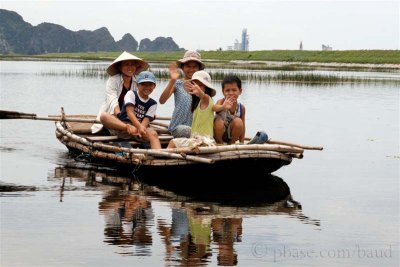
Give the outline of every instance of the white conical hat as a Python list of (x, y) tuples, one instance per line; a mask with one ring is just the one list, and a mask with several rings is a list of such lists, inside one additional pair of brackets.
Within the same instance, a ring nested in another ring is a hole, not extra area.
[(136, 61), (137, 67), (135, 73), (135, 74), (139, 73), (144, 70), (147, 70), (149, 66), (149, 64), (143, 60), (125, 51), (121, 54), (121, 55), (112, 62), (107, 69), (107, 73), (112, 76), (117, 74), (120, 73), (120, 72), (117, 65), (118, 65), (119, 62), (131, 60)]

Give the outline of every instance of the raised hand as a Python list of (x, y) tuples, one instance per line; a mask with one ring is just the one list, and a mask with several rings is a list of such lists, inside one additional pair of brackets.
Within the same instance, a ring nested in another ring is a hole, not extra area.
[(230, 110), (232, 108), (236, 101), (235, 97), (227, 97), (224, 102), (223, 105), (224, 109), (226, 110)]
[(194, 95), (195, 95), (200, 98), (205, 94), (201, 88), (200, 89), (199, 85), (196, 84), (192, 82), (190, 83), (188, 83), (187, 88), (188, 93)]
[(175, 80), (179, 79), (180, 75), (180, 72), (178, 67), (176, 63), (174, 61), (172, 64), (171, 62), (169, 66), (170, 78), (171, 80)]

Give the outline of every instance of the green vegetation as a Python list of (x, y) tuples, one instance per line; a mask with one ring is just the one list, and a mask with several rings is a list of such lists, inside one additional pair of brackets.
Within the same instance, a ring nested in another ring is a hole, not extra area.
[[(365, 77), (358, 77), (341, 75), (336, 73), (328, 74), (315, 73), (311, 71), (307, 72), (289, 71), (283, 70), (271, 72), (269, 71), (249, 71), (242, 69), (216, 69), (208, 68), (209, 71), (214, 81), (221, 81), (226, 75), (236, 75), (244, 81), (261, 82), (265, 83), (274, 82), (280, 82), (299, 83), (309, 85), (331, 85), (343, 83), (362, 84), (395, 84), (400, 86), (400, 79), (388, 79)], [(37, 73), (37, 75), (61, 76), (72, 77), (95, 78), (106, 79), (110, 76), (105, 71), (107, 64), (91, 64), (80, 70), (68, 70), (44, 72)], [(152, 70), (158, 79), (165, 80), (169, 79), (169, 72), (166, 64), (159, 64), (158, 68)]]
[[(357, 63), (380, 64), (400, 64), (400, 50), (358, 50), (336, 51), (310, 51), (288, 50), (267, 50), (265, 51), (251, 51), (247, 52), (241, 51), (201, 51), (202, 58), (209, 61), (227, 62), (233, 60), (260, 61), (304, 62), (311, 62), (328, 63), (332, 62), (341, 63)], [(32, 56), (28, 57), (41, 60), (52, 59), (64, 59), (87, 60), (114, 60), (121, 52), (89, 52), (87, 53), (56, 53)], [(175, 52), (134, 52), (135, 55), (152, 62), (159, 62), (174, 61), (182, 57), (183, 51), (177, 51)], [(23, 55), (0, 55), (0, 59), (13, 58), (11, 59), (26, 58), (29, 56)]]

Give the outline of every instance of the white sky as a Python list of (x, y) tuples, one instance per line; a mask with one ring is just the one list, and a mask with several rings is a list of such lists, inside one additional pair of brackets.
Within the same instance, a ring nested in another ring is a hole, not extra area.
[(326, 44), (338, 50), (357, 49), (400, 49), (400, 0), (384, 1), (331, 1), (327, 0), (309, 1), (270, 1), (266, 0), (230, 1), (149, 0), (145, 1), (135, 0), (116, 1), (106, 0), (101, 1), (95, 0), (68, 1), (50, 0), (43, 1), (35, 0), (0, 0), (0, 8), (15, 11), (21, 15), (25, 21), (35, 26), (43, 22), (59, 24), (70, 30), (93, 30), (106, 26), (116, 41), (120, 40), (125, 33), (130, 33), (138, 42), (145, 37), (154, 40), (157, 36), (172, 37), (179, 46), (188, 49), (214, 50), (220, 47), (224, 50), (236, 40), (240, 40), (242, 29), (247, 28), (250, 40), (250, 50), (291, 49), (298, 49), (300, 41), (304, 42), (302, 47), (307, 50), (320, 50), (322, 44)]

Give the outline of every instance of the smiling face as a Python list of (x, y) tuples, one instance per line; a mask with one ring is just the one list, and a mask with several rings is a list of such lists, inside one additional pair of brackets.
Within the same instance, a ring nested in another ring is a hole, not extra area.
[(194, 61), (189, 61), (185, 63), (184, 63), (182, 67), (182, 69), (186, 79), (191, 79), (193, 75), (195, 72), (200, 70), (200, 67), (198, 62)]
[(152, 93), (156, 86), (157, 85), (151, 82), (144, 82), (139, 84), (138, 85), (138, 93), (140, 97), (144, 99), (148, 99), (150, 94)]
[(126, 76), (131, 77), (134, 75), (137, 68), (136, 62), (133, 60), (128, 60), (126, 61), (122, 61), (119, 66), (120, 71), (122, 75)]
[(235, 82), (233, 83), (226, 83), (223, 88), (223, 94), (225, 98), (232, 97), (237, 100), (239, 96), (242, 92), (242, 91)]

